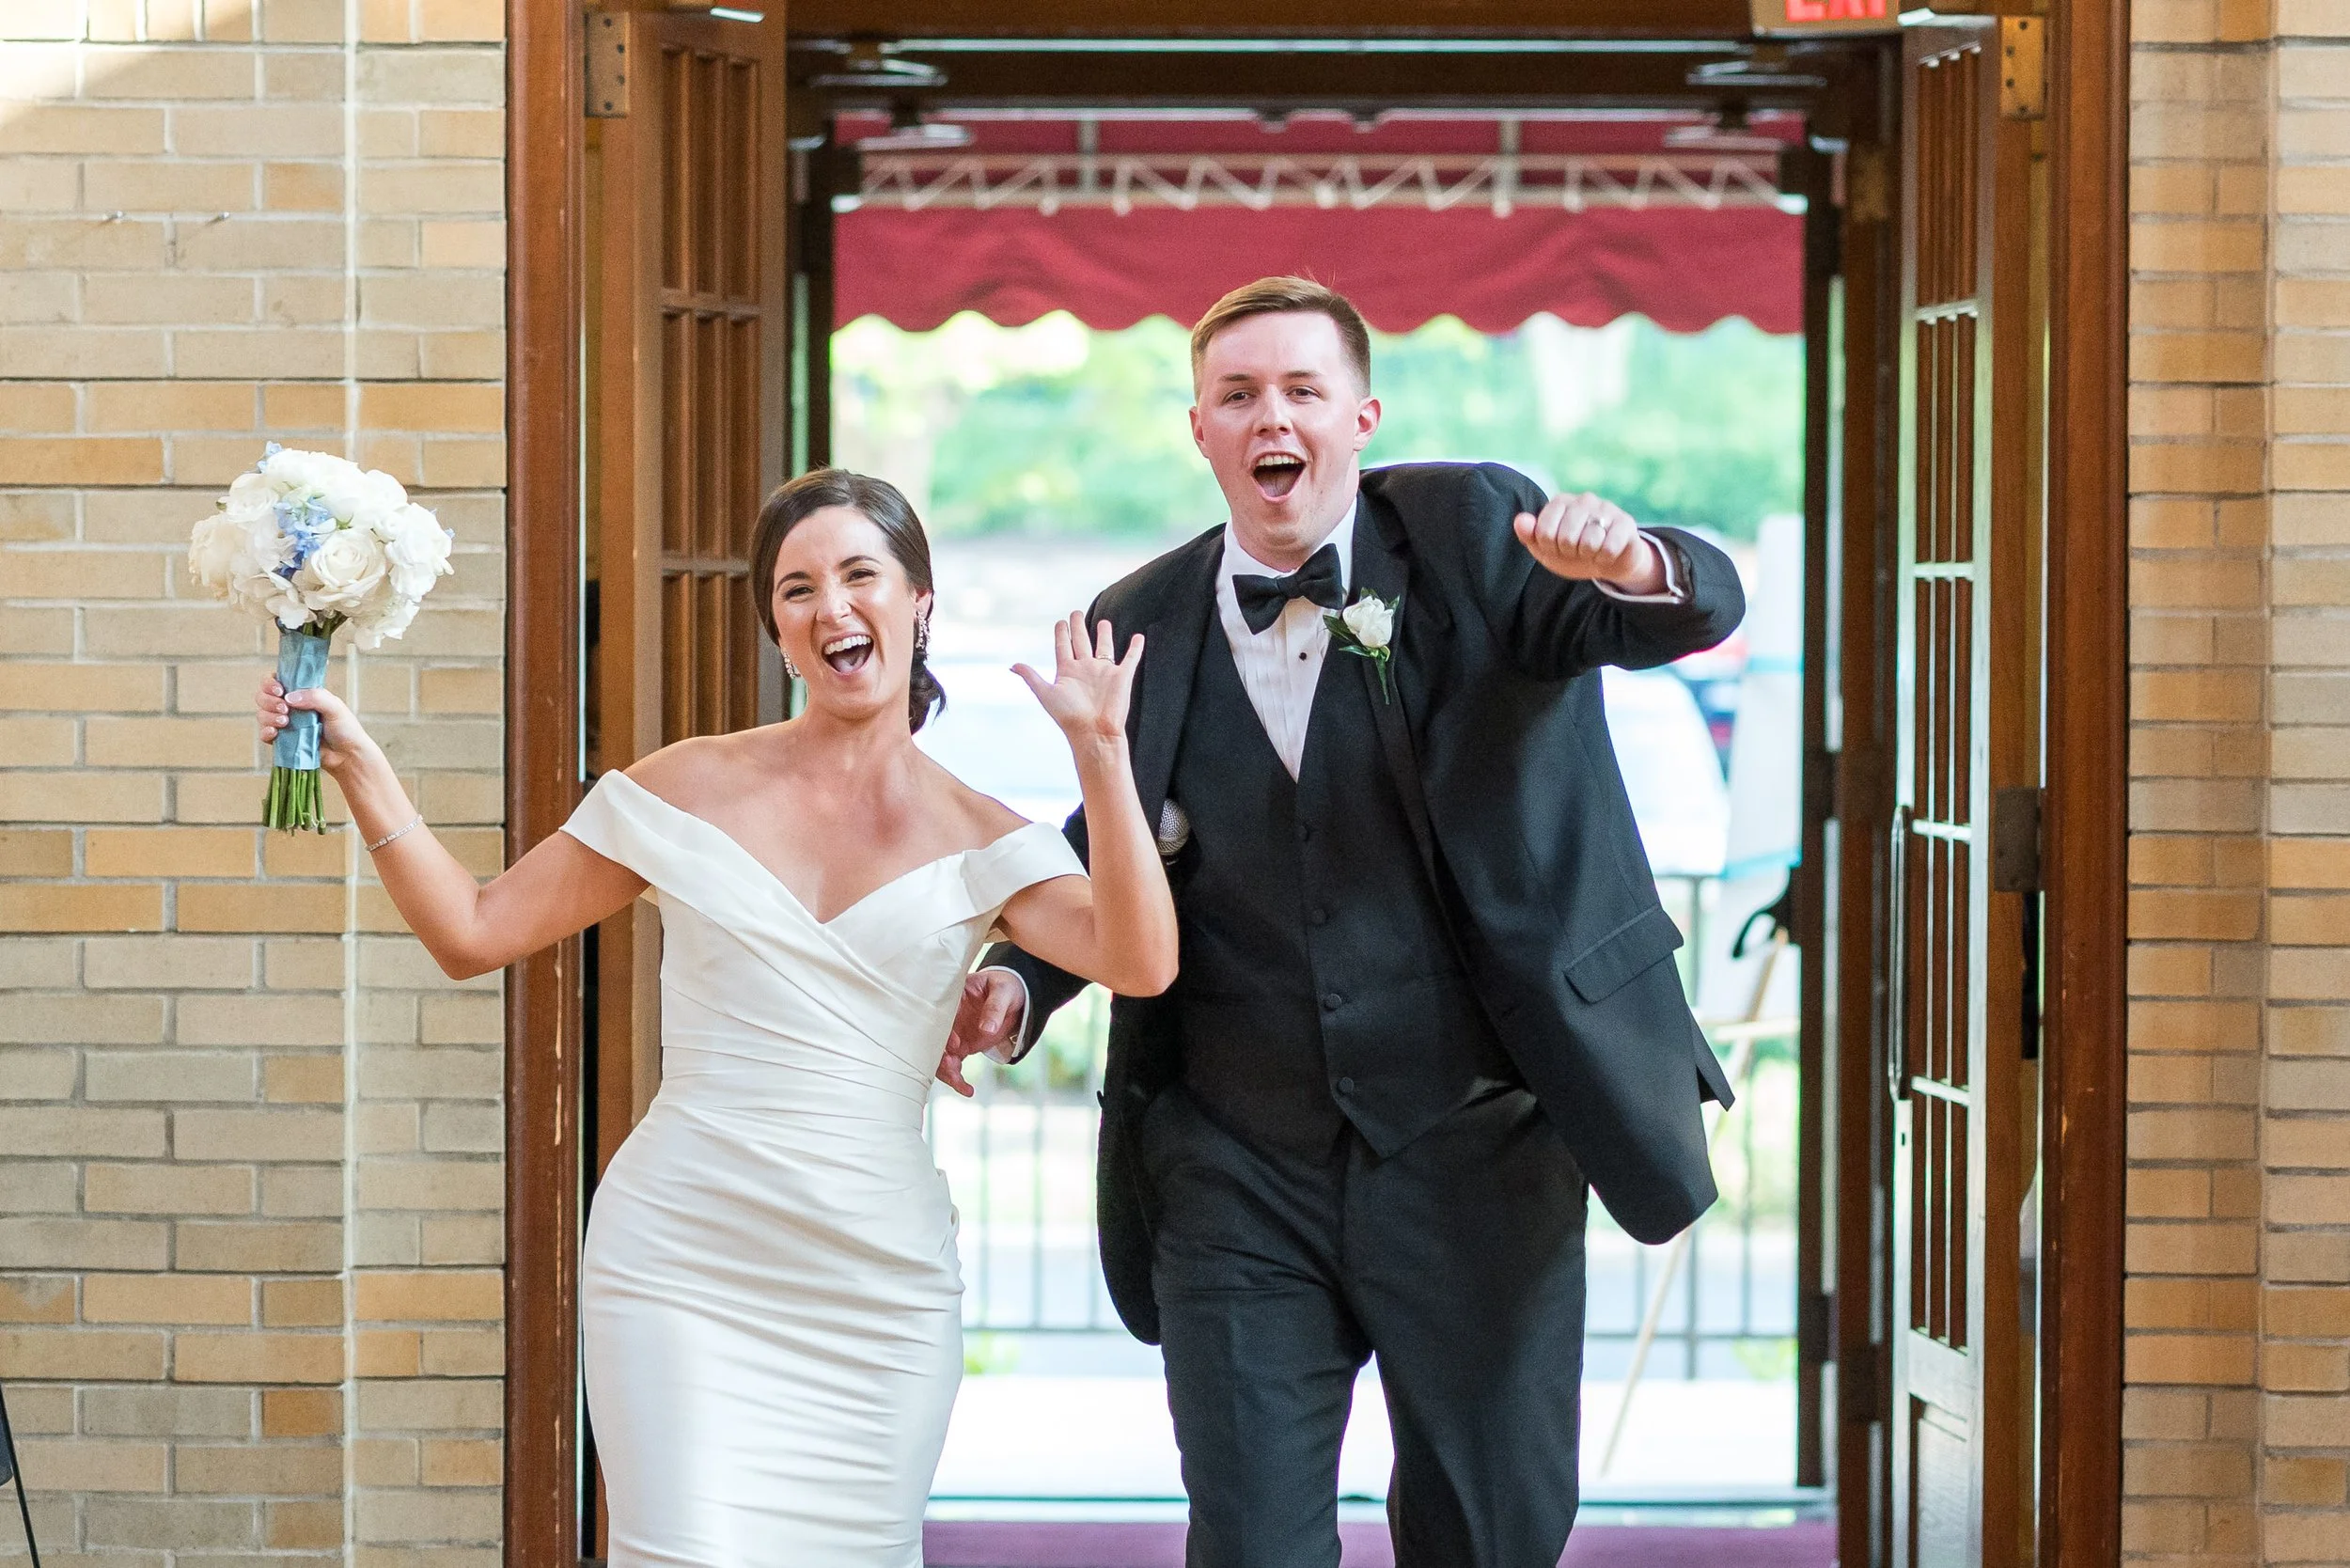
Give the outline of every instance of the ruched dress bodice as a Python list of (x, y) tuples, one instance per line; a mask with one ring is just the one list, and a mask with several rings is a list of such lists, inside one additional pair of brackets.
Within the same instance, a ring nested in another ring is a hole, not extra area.
[(646, 879), (663, 915), (663, 1084), (594, 1192), (582, 1271), (583, 1328), (590, 1419), (610, 1499), (610, 1563), (674, 1568), (919, 1568), (921, 1513), (961, 1372), (959, 1287), (952, 1205), (922, 1136), (923, 1111), (969, 966), (1005, 903), (1025, 886), (1083, 870), (1058, 832), (1031, 823), (985, 846), (918, 866), (823, 922), (728, 834), (615, 772), (600, 779), (564, 831)]

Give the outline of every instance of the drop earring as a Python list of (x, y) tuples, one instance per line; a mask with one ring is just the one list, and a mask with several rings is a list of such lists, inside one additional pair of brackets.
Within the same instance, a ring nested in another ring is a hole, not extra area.
[(926, 659), (930, 645), (930, 623), (927, 618), (917, 620), (915, 649), (916, 661)]
[(801, 679), (799, 670), (788, 653), (781, 654), (782, 664), (788, 678), (795, 682)]

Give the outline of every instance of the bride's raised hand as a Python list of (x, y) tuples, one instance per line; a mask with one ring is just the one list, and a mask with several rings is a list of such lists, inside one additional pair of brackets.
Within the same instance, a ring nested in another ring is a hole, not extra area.
[(338, 697), (325, 688), (306, 689), (289, 694), (274, 673), (263, 679), (256, 697), (258, 720), (263, 744), (272, 743), (290, 721), (292, 710), (298, 708), (316, 712), (321, 719), (321, 764), (331, 774), (373, 744), (355, 715)]
[(1103, 620), (1093, 638), (1089, 638), (1081, 611), (1055, 626), (1056, 674), (1049, 682), (1026, 664), (1012, 666), (1073, 744), (1123, 737), (1134, 679), (1145, 639), (1138, 634), (1132, 637), (1123, 659), (1117, 656), (1110, 623)]

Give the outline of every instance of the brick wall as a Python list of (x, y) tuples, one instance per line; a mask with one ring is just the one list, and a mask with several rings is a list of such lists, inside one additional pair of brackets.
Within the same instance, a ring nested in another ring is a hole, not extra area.
[(264, 759), (245, 713), (266, 652), (257, 627), (191, 595), (180, 553), (189, 525), (268, 437), (345, 452), (400, 477), (459, 533), (458, 565), (405, 640), (336, 668), (448, 842), (484, 871), (498, 856), (502, 603), (502, 11), (494, 0), (9, 0), (0, 10), (0, 1357), (49, 1554), (121, 1564), (316, 1557), (426, 1568), (496, 1559), (500, 1328), (499, 999), (494, 983), (446, 983), (362, 876), (349, 837), (267, 837), (255, 830)]
[(2129, 1561), (2154, 1563), (2350, 1563), (2350, 5), (2342, 0), (2139, 0), (2134, 14), (2131, 346), (2133, 572), (2132, 1019), (2124, 1543)]
[(2262, 1536), (2266, 1562), (2350, 1562), (2350, 4), (2342, 0), (2280, 0), (2277, 22), (2270, 435), (2274, 734), (2272, 742), (2268, 916), (2271, 939), (2264, 1158)]

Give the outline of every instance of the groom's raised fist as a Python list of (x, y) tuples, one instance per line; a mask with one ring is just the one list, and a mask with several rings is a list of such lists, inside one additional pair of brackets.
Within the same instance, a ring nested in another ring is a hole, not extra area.
[(1559, 577), (1605, 583), (1628, 594), (1651, 594), (1664, 591), (1668, 582), (1661, 552), (1623, 510), (1593, 494), (1555, 495), (1537, 514), (1521, 512), (1514, 518), (1514, 533), (1539, 564)]

